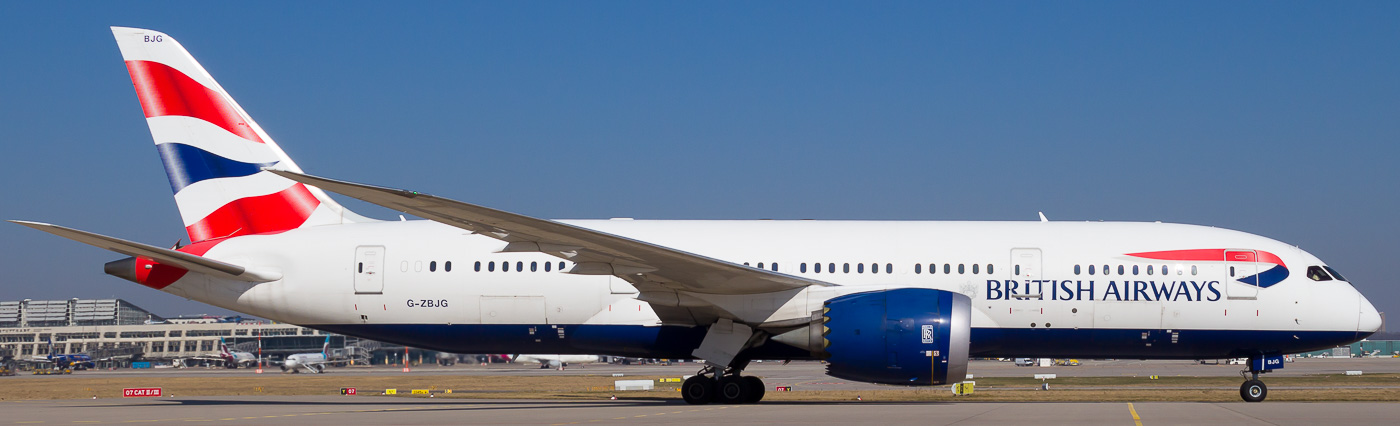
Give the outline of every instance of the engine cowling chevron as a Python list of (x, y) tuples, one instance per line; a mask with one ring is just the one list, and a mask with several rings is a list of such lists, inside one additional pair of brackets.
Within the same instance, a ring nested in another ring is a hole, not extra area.
[(911, 385), (936, 385), (959, 382), (965, 378), (970, 340), (970, 300), (966, 295), (933, 289), (906, 288), (858, 293), (834, 298), (825, 302), (821, 317), (806, 328), (775, 337), (776, 341), (806, 348), (825, 357), (828, 363), (827, 374), (838, 378), (876, 383)]

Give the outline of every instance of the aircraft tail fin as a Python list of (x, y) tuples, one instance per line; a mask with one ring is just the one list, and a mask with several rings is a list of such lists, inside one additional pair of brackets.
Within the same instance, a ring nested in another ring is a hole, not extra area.
[(324, 342), (322, 351), (323, 359), (328, 360), (330, 359), (329, 353), (330, 337), (331, 336), (327, 335)]
[(147, 29), (111, 27), (141, 104), (191, 242), (250, 234), (284, 231), (301, 227), (364, 221), (368, 220), (348, 211), (320, 190), (265, 172), (264, 168), (294, 171), (301, 170), (238, 104), (176, 40), (165, 34)]

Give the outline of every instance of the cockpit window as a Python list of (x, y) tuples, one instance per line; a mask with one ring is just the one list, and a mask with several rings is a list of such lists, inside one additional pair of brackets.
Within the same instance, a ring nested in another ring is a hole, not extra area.
[(1336, 279), (1341, 281), (1345, 281), (1350, 282), (1340, 274), (1335, 269), (1328, 266), (1322, 266), (1326, 271), (1330, 273), (1330, 275)]
[(1329, 281), (1333, 279), (1322, 267), (1318, 266), (1310, 266), (1307, 270), (1307, 277), (1315, 281)]

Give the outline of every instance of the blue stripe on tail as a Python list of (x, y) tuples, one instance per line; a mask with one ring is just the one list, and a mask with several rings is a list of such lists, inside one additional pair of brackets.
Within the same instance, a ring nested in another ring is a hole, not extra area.
[(225, 158), (196, 147), (178, 143), (164, 143), (156, 146), (164, 164), (173, 192), (178, 193), (184, 188), (195, 183), (209, 179), (249, 176), (260, 172), (262, 168), (272, 166), (278, 162), (258, 163), (244, 163)]

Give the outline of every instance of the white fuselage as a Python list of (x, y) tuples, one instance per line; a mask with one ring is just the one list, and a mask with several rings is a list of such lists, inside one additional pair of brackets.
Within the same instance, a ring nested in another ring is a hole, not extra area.
[[(1334, 336), (1373, 332), (1381, 325), (1373, 306), (1346, 281), (1311, 281), (1303, 271), (1324, 263), (1298, 248), (1253, 234), (1201, 226), (1155, 223), (1032, 222), (769, 221), (682, 221), (572, 220), (567, 223), (705, 256), (833, 284), (777, 293), (718, 296), (689, 293), (671, 296), (675, 307), (684, 309), (688, 298), (700, 298), (754, 325), (806, 318), (826, 300), (844, 294), (900, 287), (934, 288), (965, 294), (973, 299), (973, 330), (998, 330), (1000, 340), (1019, 333), (1106, 330), (1154, 331), (1158, 349), (1135, 349), (1134, 357), (1189, 357), (1189, 350), (1166, 351), (1167, 342), (1176, 343), (1176, 333), (1192, 330), (1297, 333), (1322, 332)], [(539, 253), (496, 253), (505, 243), (430, 221), (407, 221), (324, 226), (227, 239), (205, 253), (207, 257), (257, 269), (281, 271), (283, 280), (256, 284), (190, 274), (163, 290), (221, 307), (287, 322), (345, 331), (339, 327), (529, 325), (534, 341), (565, 338), (566, 327), (594, 325), (660, 326), (651, 303), (667, 303), (651, 295), (640, 295), (628, 282), (613, 276), (567, 274), (570, 262)], [(1264, 289), (1235, 279), (1269, 269), (1266, 263), (1148, 259), (1130, 253), (1236, 248), (1274, 254), (1287, 267), (1287, 278)], [(994, 345), (1001, 349), (979, 352), (974, 334), (974, 353), (1035, 354), (1035, 348)], [(404, 343), (435, 349), (433, 344), (406, 337)], [(476, 347), (437, 345), (460, 353)], [(524, 347), (510, 352), (536, 352)]]
[(284, 361), (284, 367), (288, 370), (294, 370), (298, 368), (305, 368), (314, 373), (319, 373), (324, 369), (327, 362), (325, 355), (318, 353), (300, 353), (289, 355)]

